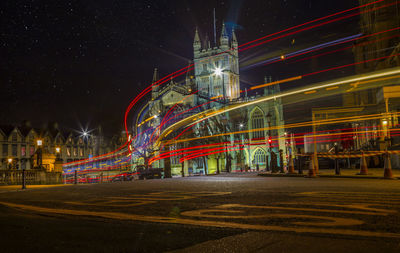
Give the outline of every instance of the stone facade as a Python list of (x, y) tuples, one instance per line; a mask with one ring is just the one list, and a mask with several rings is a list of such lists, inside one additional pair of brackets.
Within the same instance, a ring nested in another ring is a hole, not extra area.
[[(151, 143), (152, 137), (163, 131), (166, 127), (186, 117), (212, 108), (221, 109), (227, 106), (254, 100), (261, 96), (247, 96), (247, 93), (241, 93), (239, 74), (238, 42), (234, 31), (228, 34), (223, 24), (218, 45), (211, 46), (210, 42), (207, 38), (202, 41), (196, 28), (193, 46), (194, 52), (194, 70), (187, 73), (185, 80), (181, 82), (176, 82), (172, 80), (161, 88), (155, 84), (152, 89), (152, 98), (137, 114), (134, 132), (139, 136), (135, 141), (135, 145), (142, 154), (132, 159), (139, 164), (146, 163), (145, 157), (160, 154), (156, 147), (146, 146), (146, 143)], [(279, 157), (279, 150), (283, 150), (283, 161), (278, 160), (279, 164), (286, 163), (285, 131), (282, 127), (277, 130), (268, 131), (269, 124), (273, 127), (284, 125), (283, 110), (280, 98), (266, 102), (260, 103), (214, 117), (193, 127), (193, 137), (220, 134), (224, 137), (215, 138), (211, 141), (226, 142), (236, 145), (241, 142), (244, 148), (239, 151), (232, 151), (208, 156), (207, 159), (199, 158), (186, 161), (182, 164), (180, 161), (181, 155), (176, 156), (153, 163), (153, 167), (171, 167), (173, 175), (181, 175), (182, 167), (185, 175), (210, 173), (240, 170), (246, 166), (253, 169), (265, 169), (269, 155), (273, 152)], [(161, 152), (170, 151), (195, 145), (207, 144), (210, 140), (203, 141), (168, 145), (168, 149)], [(263, 96), (269, 96), (280, 92), (279, 84), (265, 88)], [(268, 143), (269, 133), (274, 140), (270, 153)], [(251, 130), (244, 134), (228, 134), (232, 131)], [(154, 70), (153, 83), (158, 82), (158, 69)], [(177, 133), (170, 133), (176, 137)], [(272, 80), (263, 80), (268, 83)], [(173, 120), (167, 121), (174, 116)], [(259, 131), (252, 131), (259, 128)]]
[[(109, 150), (101, 133), (101, 129), (98, 129), (86, 137), (72, 132), (64, 132), (59, 129), (57, 125), (52, 126), (45, 129), (39, 129), (31, 127), (28, 125), (20, 126), (0, 126), (0, 169), (30, 169), (34, 168), (34, 156), (37, 152), (38, 148), (37, 144), (37, 140), (42, 140), (42, 153), (48, 155), (45, 157), (56, 156), (57, 160), (65, 163), (79, 160), (105, 153)], [(60, 152), (56, 153), (56, 148), (60, 148)]]

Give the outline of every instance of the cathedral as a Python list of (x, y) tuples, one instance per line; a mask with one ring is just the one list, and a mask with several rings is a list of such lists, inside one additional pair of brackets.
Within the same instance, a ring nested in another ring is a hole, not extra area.
[[(186, 137), (210, 136), (210, 138), (188, 143), (184, 142), (166, 147), (161, 150), (157, 147), (152, 146), (155, 137), (165, 130), (169, 126), (187, 117), (212, 108), (221, 109), (227, 106), (251, 101), (263, 96), (269, 96), (280, 92), (279, 84), (269, 86), (265, 88), (262, 95), (248, 96), (245, 86), (241, 88), (239, 69), (238, 41), (234, 30), (228, 32), (223, 23), (218, 42), (212, 44), (207, 36), (202, 40), (196, 28), (193, 45), (194, 54), (193, 67), (182, 81), (169, 80), (166, 84), (152, 87), (151, 98), (137, 113), (134, 124), (134, 131), (138, 136), (134, 144), (136, 152), (133, 158), (135, 164), (147, 164), (149, 159), (163, 153), (187, 147), (217, 143), (224, 143), (229, 151), (187, 160), (180, 162), (181, 154), (152, 162), (152, 167), (160, 167), (165, 169), (167, 176), (196, 175), (241, 171), (245, 169), (256, 170), (268, 169), (272, 158), (279, 167), (287, 164), (287, 155), (291, 150), (287, 142), (284, 126), (283, 107), (280, 99), (255, 104), (248, 106), (213, 117), (197, 124), (188, 132)], [(154, 69), (153, 84), (159, 80), (158, 70)], [(180, 133), (171, 133), (167, 139), (175, 138)], [(265, 78), (264, 83), (272, 82), (271, 78)]]

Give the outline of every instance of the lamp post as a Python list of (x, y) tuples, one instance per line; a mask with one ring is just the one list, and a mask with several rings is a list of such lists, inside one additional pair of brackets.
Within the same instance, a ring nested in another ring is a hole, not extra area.
[(8, 158), (8, 168), (11, 169), (12, 169), (12, 165), (13, 159), (12, 158)]
[[(239, 149), (238, 153), (239, 157), (240, 158), (235, 160), (239, 161), (238, 160), (240, 161), (239, 166), (240, 166), (240, 170), (242, 173), (243, 167), (243, 162), (244, 158), (243, 154), (244, 144), (244, 133), (242, 132), (244, 125), (242, 122), (240, 124), (239, 122), (240, 140), (240, 145), (241, 149)], [(236, 168), (237, 170), (237, 165)]]
[[(271, 134), (271, 118), (272, 116), (269, 111), (267, 115), (266, 114), (268, 125), (268, 136), (269, 152), (270, 160), (270, 164), (269, 168), (271, 169), (272, 173), (274, 168), (273, 169), (272, 158), (272, 150), (271, 143), (272, 145)], [(268, 161), (267, 162), (268, 164)]]
[(57, 147), (55, 148), (56, 152), (57, 158), (59, 158), (60, 152), (61, 151), (60, 147)]
[(43, 143), (41, 139), (38, 139), (37, 142), (37, 164), (40, 170), (42, 167), (42, 145)]

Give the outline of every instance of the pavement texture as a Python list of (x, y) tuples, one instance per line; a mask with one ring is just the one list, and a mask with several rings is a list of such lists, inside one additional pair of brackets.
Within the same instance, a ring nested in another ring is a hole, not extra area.
[[(368, 175), (359, 175), (360, 169), (341, 169), (341, 175), (336, 175), (334, 169), (326, 169), (320, 170), (317, 176), (322, 177), (346, 178), (371, 179), (383, 179), (384, 175), (384, 168), (372, 168), (368, 170)], [(294, 174), (280, 173), (273, 173), (262, 171), (259, 174), (259, 176), (274, 177), (286, 176), (287, 177), (302, 177), (307, 176), (308, 170), (303, 170), (303, 174), (299, 174), (297, 170)], [(393, 179), (400, 179), (400, 169), (392, 169)]]
[(1, 252), (200, 252), (400, 252), (400, 180), (388, 180), (341, 178), (259, 177), (256, 172), (240, 174), (139, 181), (57, 187), (30, 187), (25, 191), (17, 190), (0, 191), (0, 238)]

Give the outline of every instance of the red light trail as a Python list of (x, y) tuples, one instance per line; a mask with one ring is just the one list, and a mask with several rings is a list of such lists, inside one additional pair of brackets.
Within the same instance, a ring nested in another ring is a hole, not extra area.
[[(166, 82), (171, 78), (179, 76), (189, 71), (194, 65), (195, 64), (191, 64), (168, 75), (164, 77), (158, 81), (154, 83), (149, 86), (133, 99), (128, 106), (125, 111), (124, 118), (124, 122), (125, 130), (127, 134), (127, 140), (122, 146), (115, 150), (92, 158), (91, 159), (103, 157), (108, 156), (117, 152), (132, 142), (132, 140), (128, 141), (129, 139), (129, 134), (127, 122), (128, 115), (130, 111), (137, 102), (149, 92), (150, 92), (153, 86), (158, 86)], [(298, 25), (288, 28), (279, 32), (274, 33), (243, 44), (237, 48), (241, 48), (245, 46), (264, 39), (272, 36), (292, 30), (303, 26), (336, 16), (341, 14), (355, 10), (374, 4), (385, 1), (384, 0), (380, 0), (374, 2), (359, 6), (346, 10), (339, 12), (323, 17)], [(369, 10), (362, 12), (358, 12), (354, 14), (347, 15), (347, 16), (328, 21), (321, 24), (314, 25), (294, 32), (279, 36), (274, 39), (282, 38), (302, 31), (309, 30), (313, 28), (321, 26), (351, 17), (363, 13), (376, 10), (381, 8), (388, 7), (395, 4), (400, 1), (397, 1), (390, 4), (385, 5)], [(268, 42), (270, 41), (264, 41), (256, 44), (239, 50), (242, 51)], [(78, 161), (83, 163), (92, 162), (85, 159)], [(221, 54), (229, 52), (234, 49), (229, 50), (221, 53), (212, 57), (215, 57)], [(70, 162), (63, 165), (69, 165), (77, 162)]]

